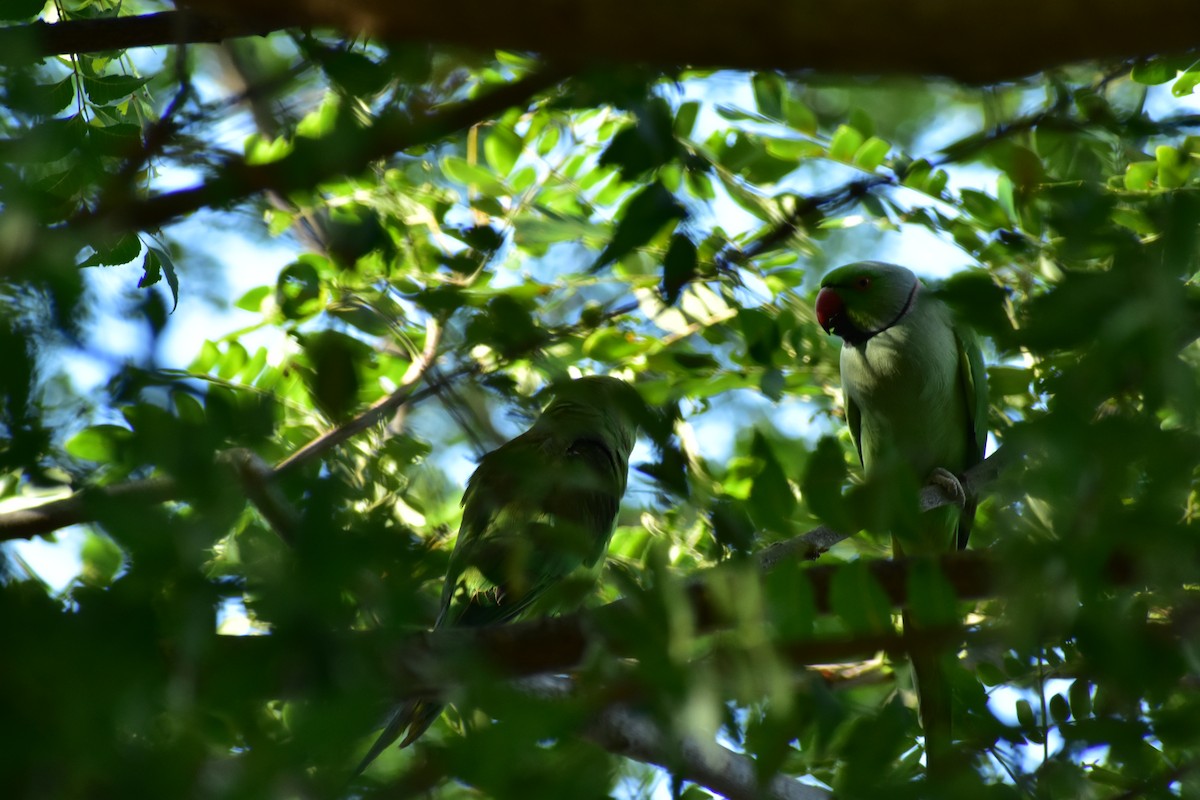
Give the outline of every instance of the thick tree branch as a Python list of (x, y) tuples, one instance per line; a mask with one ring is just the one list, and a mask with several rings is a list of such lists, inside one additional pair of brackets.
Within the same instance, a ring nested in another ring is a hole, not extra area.
[[(827, 791), (778, 774), (764, 785), (760, 783), (753, 759), (712, 742), (687, 735), (675, 738), (662, 731), (651, 719), (620, 704), (615, 704), (602, 709), (582, 731), (582, 735), (611, 753), (668, 769), (675, 777), (700, 785), (732, 800), (827, 800), (832, 794)], [(522, 682), (522, 690), (544, 698), (568, 698), (575, 692), (573, 681), (557, 676), (544, 676)]]
[(215, 16), (184, 10), (125, 17), (73, 20), (49, 24), (43, 22), (0, 28), (0, 63), (26, 63), (61, 54), (78, 54), (177, 44), (214, 43), (233, 38), (260, 35), (304, 24), (306, 16), (301, 9), (279, 16), (268, 27), (245, 18)]
[(1133, 14), (1121, 0), (1016, 0), (1004, 6), (911, 0), (870, 0), (852, 4), (797, 0), (747, 0), (735, 6), (716, 0), (605, 0), (530, 0), (506, 4), (464, 0), (449, 23), (444, 3), (426, 0), (398, 4), (382, 0), (189, 0), (189, 11), (107, 20), (16, 27), (0, 33), (0, 43), (10, 59), (184, 42), (209, 42), (228, 37), (261, 34), (287, 27), (328, 27), (396, 42), (430, 42), (479, 48), (525, 50), (572, 62), (636, 63), (668, 67), (816, 70), (829, 73), (940, 75), (972, 83), (1008, 80), (1077, 61), (1139, 58), (1200, 48), (1200, 6), (1190, 0), (1146, 0)]
[(94, 521), (105, 508), (117, 505), (152, 505), (178, 498), (178, 487), (173, 479), (157, 478), (82, 490), (68, 497), (31, 508), (0, 515), (0, 541), (27, 539), (48, 534), (72, 525)]
[(264, 164), (230, 163), (200, 185), (133, 201), (123, 198), (101, 203), (96, 211), (80, 216), (67, 223), (67, 230), (151, 230), (201, 209), (223, 207), (269, 190), (283, 194), (310, 189), (327, 180), (357, 174), (379, 159), (416, 146), (427, 144), (501, 113), (514, 106), (527, 105), (533, 97), (563, 81), (570, 73), (556, 68), (545, 68), (468, 100), (439, 108), (436, 113), (415, 117), (396, 109), (383, 113), (369, 127), (338, 130), (335, 142), (297, 138), (292, 152), (280, 160)]
[[(450, 628), (408, 636), (398, 642), (385, 634), (354, 634), (342, 643), (349, 648), (365, 648), (386, 667), (388, 684), (395, 687), (395, 700), (417, 695), (433, 695), (478, 676), (479, 665), (487, 665), (488, 676), (502, 679), (569, 671), (579, 667), (597, 642), (616, 656), (636, 656), (638, 642), (622, 640), (623, 632), (642, 630), (630, 621), (642, 614), (639, 597), (628, 597), (597, 609), (497, 626), (468, 629)], [(890, 630), (849, 636), (823, 637), (782, 645), (787, 658), (795, 665), (836, 663), (869, 657), (881, 651), (900, 654), (913, 646), (933, 646), (978, 635), (955, 627), (929, 630), (907, 638)], [(273, 676), (299, 677), (295, 654), (268, 637), (220, 637), (218, 665), (234, 674), (250, 668), (277, 693), (286, 694), (296, 688), (275, 683)], [(1000, 583), (997, 566), (989, 553), (973, 551), (947, 555), (938, 560), (941, 569), (959, 599), (978, 599), (995, 595)], [(692, 608), (695, 633), (709, 633), (735, 623), (712, 597), (705, 584), (724, 567), (717, 567), (688, 582), (687, 598)], [(896, 608), (904, 604), (911, 560), (872, 562), (866, 567)], [(811, 585), (817, 613), (829, 613), (833, 578), (846, 565), (818, 565), (802, 570)], [(794, 548), (793, 558), (805, 558), (805, 548)], [(780, 557), (769, 568), (779, 568), (786, 560)]]
[[(757, 554), (760, 568), (767, 572), (784, 560), (813, 560), (851, 535), (820, 526), (803, 535), (771, 545)], [(964, 491), (970, 496), (981, 497), (1009, 465), (1020, 456), (1010, 448), (1000, 448), (982, 462), (973, 467), (964, 474), (961, 481)], [(923, 512), (955, 503), (955, 498), (938, 485), (931, 484), (923, 487), (918, 497), (919, 508)]]

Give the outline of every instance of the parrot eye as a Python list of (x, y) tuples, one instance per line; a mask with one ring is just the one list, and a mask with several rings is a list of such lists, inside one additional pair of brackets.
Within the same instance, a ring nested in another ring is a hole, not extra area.
[(868, 289), (871, 285), (871, 278), (867, 276), (863, 276), (856, 280), (856, 288), (863, 290)]

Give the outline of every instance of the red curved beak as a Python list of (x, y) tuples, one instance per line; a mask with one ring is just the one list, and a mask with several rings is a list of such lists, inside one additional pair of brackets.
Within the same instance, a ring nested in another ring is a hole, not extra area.
[(815, 305), (815, 311), (819, 325), (829, 335), (835, 318), (844, 310), (843, 300), (835, 290), (826, 286), (819, 291)]

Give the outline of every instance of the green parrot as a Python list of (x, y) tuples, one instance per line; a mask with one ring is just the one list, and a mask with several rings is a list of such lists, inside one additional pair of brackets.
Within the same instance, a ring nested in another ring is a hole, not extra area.
[[(850, 264), (831, 271), (822, 281), (814, 309), (820, 326), (843, 339), (840, 366), (847, 422), (866, 474), (884, 474), (898, 466), (909, 471), (920, 482), (936, 482), (964, 501), (961, 513), (955, 506), (936, 509), (923, 516), (915, 540), (893, 536), (893, 549), (901, 556), (906, 545), (914, 555), (936, 555), (954, 547), (965, 549), (976, 510), (973, 498), (968, 498), (956, 476), (982, 460), (985, 446), (988, 397), (982, 354), (973, 332), (957, 323), (948, 307), (924, 288), (913, 272), (901, 266), (871, 261)], [(949, 689), (938, 668), (938, 657), (916, 656), (913, 660), (930, 769), (948, 753), (951, 743)], [(902, 617), (907, 630), (913, 627), (907, 610)]]
[[(463, 516), (446, 575), (436, 627), (497, 625), (520, 617), (551, 587), (579, 568), (592, 568), (606, 552), (627, 482), (629, 458), (635, 442), (637, 421), (644, 407), (635, 389), (623, 381), (607, 376), (588, 376), (561, 384), (554, 388), (555, 396), (530, 429), (484, 456), (469, 480), (462, 500)], [(355, 770), (358, 775), (406, 729), (400, 748), (418, 739), (440, 714), (443, 705), (415, 698), (395, 708), (382, 733)]]

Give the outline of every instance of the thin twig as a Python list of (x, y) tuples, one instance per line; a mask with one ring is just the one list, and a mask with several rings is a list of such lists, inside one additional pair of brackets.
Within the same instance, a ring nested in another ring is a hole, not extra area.
[[(402, 406), (422, 398), (435, 391), (437, 387), (431, 387), (421, 392), (414, 392), (413, 388), (433, 365), (436, 359), (436, 352), (441, 340), (442, 327), (431, 317), (427, 324), (424, 348), (419, 357), (413, 360), (402, 379), (399, 387), (388, 396), (378, 401), (358, 416), (314, 439), (277, 464), (274, 469), (276, 476), (282, 475), (319, 457), (359, 433), (388, 418)], [(461, 370), (453, 375), (461, 375), (466, 370)]]
[[(285, 541), (295, 532), (297, 521), (280, 494), (271, 485), (279, 476), (320, 456), (385, 418), (403, 405), (414, 403), (436, 392), (435, 387), (413, 392), (413, 388), (435, 359), (442, 328), (432, 319), (427, 328), (425, 346), (421, 356), (413, 361), (396, 391), (346, 423), (316, 438), (272, 468), (239, 448), (218, 457), (235, 465), (248, 496)], [(155, 504), (181, 498), (185, 490), (173, 478), (154, 478), (103, 487), (90, 487), (65, 498), (36, 507), (0, 515), (0, 541), (34, 538), (73, 525), (97, 520), (103, 508), (118, 504)], [(472, 368), (465, 368), (451, 374), (447, 379), (453, 379), (472, 372)]]

